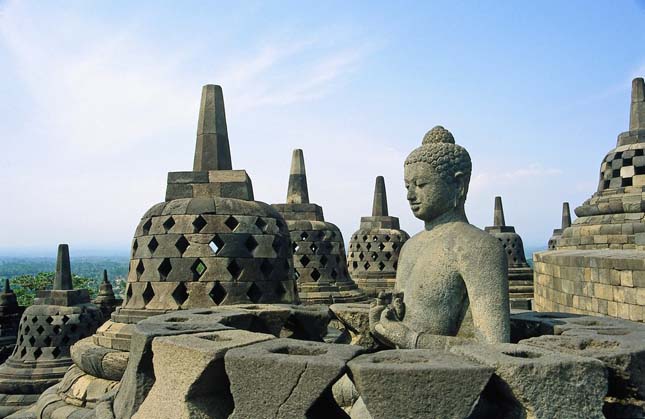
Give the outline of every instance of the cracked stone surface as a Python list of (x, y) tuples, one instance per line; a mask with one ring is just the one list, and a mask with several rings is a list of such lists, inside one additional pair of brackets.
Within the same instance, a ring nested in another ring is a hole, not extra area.
[(492, 368), (471, 361), (463, 357), (442, 351), (426, 350), (389, 350), (358, 357), (348, 363), (355, 385), (369, 413), (374, 419), (463, 418), (467, 416), (493, 372)]
[(156, 338), (152, 343), (154, 372), (156, 380), (147, 397), (132, 419), (142, 419), (156, 417), (162, 412), (164, 417), (178, 419), (212, 419), (227, 418), (233, 409), (233, 400), (228, 387), (229, 383), (224, 366), (224, 355), (230, 349), (272, 339), (273, 335), (256, 333), (239, 330), (224, 331), (171, 337)]
[(606, 371), (602, 363), (595, 359), (565, 354), (525, 345), (508, 344), (482, 345), (473, 344), (453, 347), (452, 352), (495, 369), (495, 374), (482, 395), (499, 412), (503, 412), (503, 417), (516, 417), (530, 419), (564, 417), (574, 419), (600, 419), (604, 417), (602, 411), (604, 397), (607, 391)]
[(231, 350), (225, 354), (225, 366), (231, 384), (230, 388), (235, 402), (235, 409), (230, 419), (287, 418), (313, 418), (348, 417), (332, 398), (331, 386), (346, 372), (346, 363), (362, 352), (362, 348), (354, 346), (301, 341), (286, 339), (277, 339)]

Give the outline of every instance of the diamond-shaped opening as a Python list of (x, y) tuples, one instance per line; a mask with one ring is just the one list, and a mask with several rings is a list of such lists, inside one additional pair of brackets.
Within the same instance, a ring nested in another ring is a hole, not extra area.
[(53, 339), (49, 336), (47, 336), (43, 339), (45, 346), (51, 346), (52, 340)]
[(148, 246), (147, 246), (150, 251), (154, 253), (154, 251), (158, 248), (159, 244), (155, 237), (152, 237), (152, 238), (148, 244)]
[(258, 246), (258, 243), (253, 236), (249, 236), (247, 240), (246, 240), (244, 244), (248, 251), (252, 253)]
[(188, 298), (188, 294), (187, 289), (184, 283), (180, 282), (175, 289), (172, 294), (172, 296), (176, 303), (181, 306)]
[(194, 228), (194, 232), (199, 233), (207, 224), (207, 222), (200, 214), (193, 222), (192, 224)]
[(36, 330), (38, 334), (42, 334), (44, 331), (45, 330), (42, 325), (39, 325), (39, 326)]
[(277, 254), (279, 254), (282, 246), (282, 241), (281, 237), (277, 236), (275, 236), (273, 240), (272, 247), (276, 253)]
[(258, 303), (262, 297), (262, 293), (261, 289), (257, 286), (255, 282), (253, 282), (246, 293), (250, 300), (254, 303)]
[(385, 269), (385, 264), (381, 261), (378, 265), (379, 270), (382, 271), (383, 271), (384, 267)]
[(49, 316), (45, 319), (46, 323), (50, 324), (52, 323), (54, 319), (50, 316)]
[(128, 285), (127, 283), (126, 290), (126, 296), (127, 300), (130, 300), (132, 297), (132, 288), (129, 283)]
[(190, 245), (189, 241), (183, 235), (176, 241), (175, 246), (182, 256), (184, 253)]
[(292, 244), (293, 252), (296, 253), (299, 249), (300, 247), (297, 242), (293, 242)]
[(209, 246), (214, 253), (216, 254), (221, 250), (225, 243), (224, 242), (218, 235), (215, 235), (211, 241), (209, 242)]
[(365, 262), (365, 264), (363, 265), (366, 270), (368, 270), (371, 265), (370, 266), (369, 262)]
[(327, 264), (328, 260), (326, 256), (324, 254), (320, 259), (320, 263), (322, 267), (325, 267)]
[(281, 297), (285, 295), (287, 291), (286, 290), (280, 281), (276, 283), (275, 292), (278, 297)]
[(352, 264), (353, 269), (357, 269), (358, 267), (358, 262), (354, 261)]
[(242, 273), (242, 269), (235, 260), (234, 258), (229, 264), (227, 267), (227, 269), (234, 279), (237, 279), (240, 275)]
[(205, 264), (198, 258), (193, 264), (191, 267), (191, 271), (193, 274), (193, 280), (197, 280), (203, 275), (207, 268)]
[(334, 280), (337, 279), (338, 275), (337, 271), (336, 269), (332, 269), (330, 276), (331, 274), (331, 276)]
[(310, 263), (310, 259), (305, 255), (303, 255), (300, 259), (300, 263), (301, 263), (303, 267), (305, 267)]
[(22, 349), (20, 353), (22, 359), (23, 358), (25, 357), (27, 352), (26, 348), (22, 348)]
[(33, 317), (31, 320), (33, 324), (36, 324), (38, 320), (38, 319), (37, 317)]
[(224, 223), (231, 231), (234, 231), (235, 229), (239, 224), (238, 220), (235, 217), (231, 216), (230, 215)]
[(227, 293), (223, 286), (221, 285), (219, 281), (215, 281), (215, 283), (213, 287), (209, 293), (210, 298), (218, 305), (221, 304), (225, 297), (226, 297)]
[(362, 251), (359, 255), (359, 259), (362, 261), (364, 258), (364, 254)]
[(36, 360), (42, 355), (42, 351), (41, 348), (36, 348), (34, 352), (34, 357)]
[(175, 225), (175, 221), (173, 217), (171, 215), (163, 224), (164, 229), (166, 233)]
[(260, 217), (258, 217), (255, 223), (255, 224), (262, 232), (266, 232), (266, 229), (268, 224)]
[(396, 250), (398, 248), (398, 244), (397, 243), (393, 243), (392, 246), (393, 250)]
[(29, 344), (34, 347), (36, 340), (34, 336), (31, 336), (28, 340)]
[(318, 251), (318, 246), (314, 243), (312, 243), (310, 247), (310, 248), (314, 254), (315, 252), (316, 254), (317, 249)]
[(297, 280), (300, 278), (300, 274), (297, 269), (294, 269), (294, 279)]
[(146, 287), (142, 295), (145, 304), (148, 304), (153, 298), (155, 294), (153, 289), (150, 283), (147, 283)]
[(372, 246), (371, 243), (369, 243), (366, 245), (366, 249), (369, 250), (370, 250)]
[(313, 281), (317, 281), (321, 276), (320, 272), (316, 269), (315, 268), (312, 270), (311, 277), (315, 280)]
[(368, 237), (367, 235), (364, 235), (362, 238), (363, 241), (367, 241)]
[(54, 358), (58, 358), (61, 353), (61, 350), (57, 347), (55, 347), (52, 351), (52, 356), (53, 354)]
[(139, 280), (144, 272), (145, 269), (144, 264), (142, 260), (139, 260), (139, 262), (137, 265), (136, 269), (137, 279)]
[(309, 237), (309, 234), (306, 232), (302, 232), (300, 235), (301, 240), (304, 241)]
[(384, 255), (387, 260), (389, 260), (391, 258), (392, 254), (390, 252), (386, 252)]
[(164, 259), (158, 268), (158, 271), (160, 275), (160, 279), (161, 281), (165, 281), (170, 273), (172, 269), (172, 266), (169, 258), (164, 258)]
[(66, 315), (65, 314), (62, 318), (62, 323), (65, 324), (71, 319)]
[(138, 248), (138, 240), (136, 239), (134, 239), (132, 247), (132, 255), (134, 256)]
[(382, 243), (381, 242), (378, 246), (381, 251), (383, 251), (385, 247), (386, 246)]
[(357, 243), (356, 246), (356, 250), (360, 250), (361, 249), (361, 245)]
[(55, 325), (53, 328), (53, 332), (56, 334), (59, 334), (61, 330), (61, 327), (59, 325)]
[(373, 236), (372, 240), (373, 242), (377, 242), (378, 241), (378, 237), (377, 236)]
[(152, 225), (152, 221), (153, 220), (149, 219), (143, 224), (142, 229), (143, 235), (148, 235)]
[(264, 259), (264, 260), (260, 266), (260, 270), (265, 277), (269, 277), (274, 268), (272, 263), (270, 262), (266, 259)]
[(371, 255), (372, 260), (375, 261), (378, 259), (378, 254), (374, 252)]
[(392, 238), (388, 235), (387, 235), (383, 238), (385, 238), (385, 241), (390, 241), (391, 239)]

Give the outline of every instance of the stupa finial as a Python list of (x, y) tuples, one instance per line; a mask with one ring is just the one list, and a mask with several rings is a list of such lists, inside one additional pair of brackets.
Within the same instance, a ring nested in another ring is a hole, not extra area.
[(73, 288), (71, 270), (69, 252), (69, 248), (67, 244), (59, 244), (58, 249), (55, 276), (53, 286), (53, 290), (72, 290)]
[(106, 269), (104, 269), (103, 272), (103, 283), (105, 284), (109, 284), (108, 273)]
[(383, 176), (377, 176), (375, 184), (374, 197), (372, 215), (373, 217), (382, 216), (388, 216), (388, 210), (386, 190)]
[(632, 131), (645, 129), (645, 86), (644, 79), (639, 77), (634, 79), (632, 82), (631, 103), (630, 112), (630, 123), (629, 130)]
[(222, 88), (217, 85), (204, 85), (202, 92), (198, 123), (196, 148), (195, 153), (193, 170), (198, 171), (221, 170), (231, 170), (232, 167), (225, 112), (224, 102)]
[(290, 204), (294, 203), (297, 204), (308, 204), (309, 200), (306, 174), (303, 151), (300, 149), (295, 149), (293, 152), (288, 186), (287, 203)]
[(5, 278), (4, 291), (5, 294), (13, 292), (10, 286), (10, 282), (9, 278)]
[(506, 225), (505, 222), (504, 213), (503, 211), (502, 200), (500, 196), (496, 196), (498, 197), (495, 197), (494, 220), (494, 226), (497, 227), (502, 227)]
[(571, 216), (570, 212), (569, 203), (564, 201), (562, 209), (562, 218), (561, 229), (563, 230), (571, 226)]

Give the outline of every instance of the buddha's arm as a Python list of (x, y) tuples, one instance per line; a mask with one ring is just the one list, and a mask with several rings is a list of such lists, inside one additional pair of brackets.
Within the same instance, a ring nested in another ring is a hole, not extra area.
[(507, 263), (503, 248), (495, 242), (489, 242), (474, 248), (478, 250), (468, 260), (462, 275), (466, 285), (470, 301), (470, 305), (477, 339), (489, 343), (510, 342), (510, 315), (508, 289)]

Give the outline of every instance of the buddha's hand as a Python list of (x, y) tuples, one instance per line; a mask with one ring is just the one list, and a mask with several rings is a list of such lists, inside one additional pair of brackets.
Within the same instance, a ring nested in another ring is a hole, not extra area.
[(388, 346), (403, 349), (410, 349), (415, 347), (417, 338), (417, 334), (400, 321), (395, 308), (393, 307), (386, 307), (382, 312), (379, 322), (375, 324), (373, 333), (377, 338), (381, 342)]
[(375, 329), (374, 329), (376, 325), (380, 320), (382, 312), (386, 309), (388, 305), (389, 293), (380, 292), (375, 300), (371, 304), (369, 315), (369, 320), (370, 330), (373, 334)]

